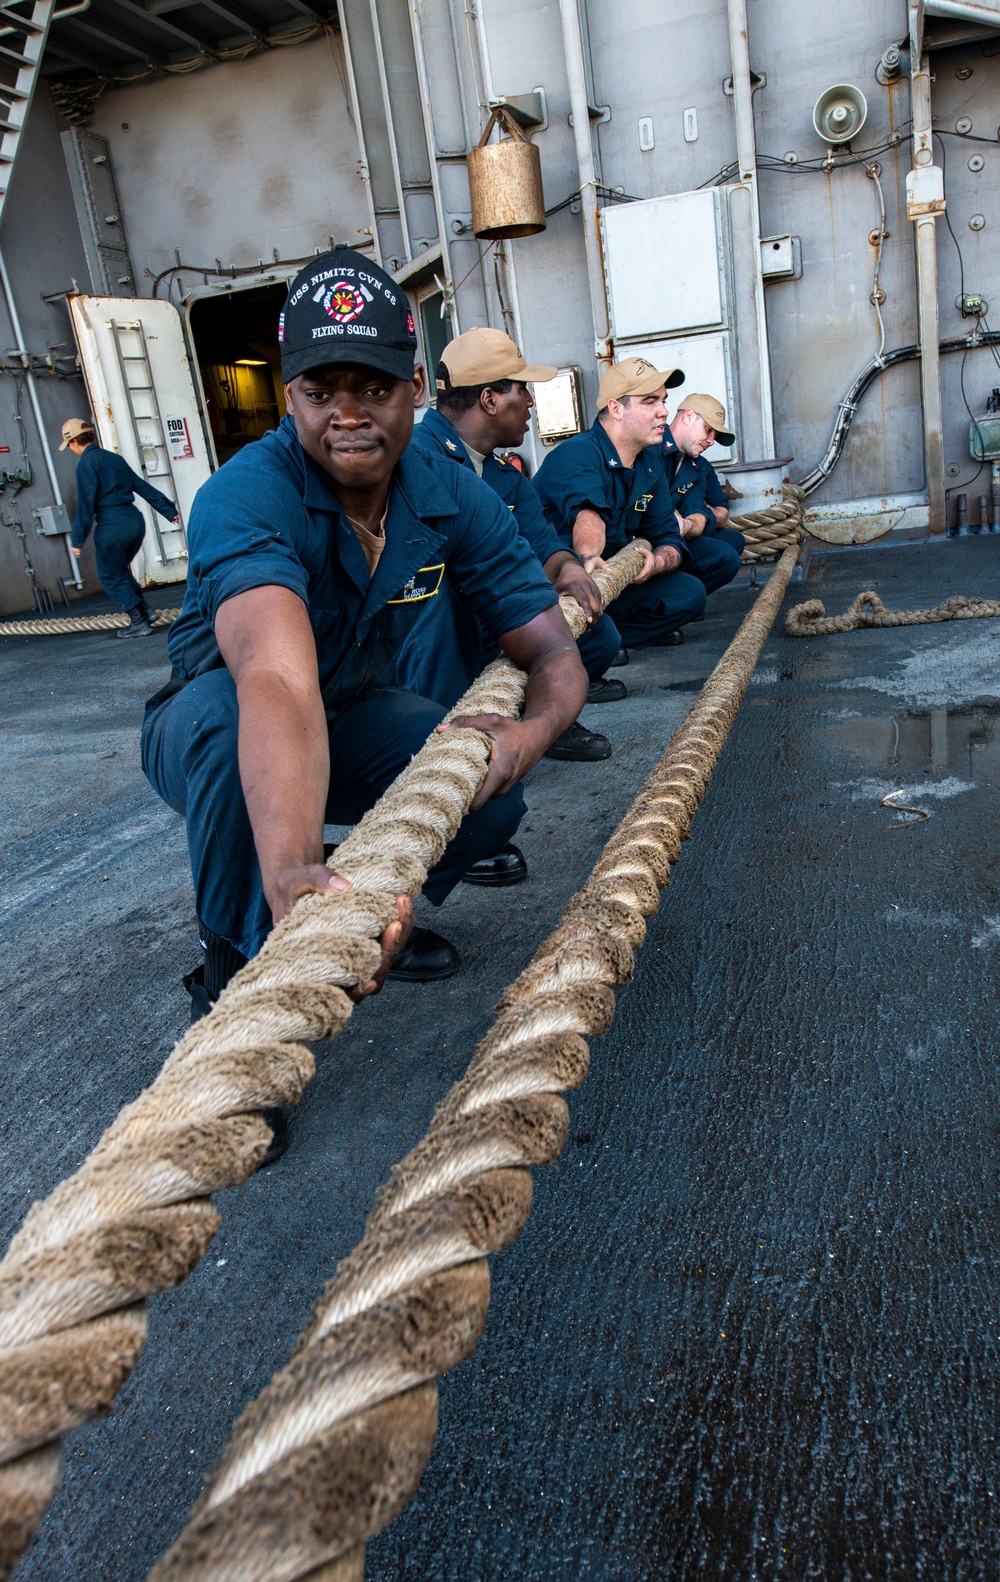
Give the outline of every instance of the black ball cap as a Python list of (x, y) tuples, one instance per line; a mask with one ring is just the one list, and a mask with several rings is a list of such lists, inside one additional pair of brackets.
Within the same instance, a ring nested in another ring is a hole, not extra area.
[(417, 342), (414, 321), (405, 295), (394, 280), (372, 260), (344, 246), (315, 258), (292, 282), (279, 323), (282, 379), (287, 383), (303, 373), (336, 364), (364, 364), (400, 379), (412, 379)]

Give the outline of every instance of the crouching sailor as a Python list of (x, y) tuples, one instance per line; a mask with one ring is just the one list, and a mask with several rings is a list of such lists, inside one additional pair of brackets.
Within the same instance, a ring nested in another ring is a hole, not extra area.
[[(191, 515), (189, 576), (183, 612), (169, 634), (173, 679), (146, 707), (142, 766), (163, 800), (185, 816), (205, 961), (200, 995), (209, 1003), (302, 894), (342, 889), (346, 882), (323, 865), (324, 823), (354, 823), (377, 799), (445, 717), (443, 705), (383, 682), (387, 668), (447, 573), (485, 632), (529, 675), (522, 720), (485, 715), (470, 721), (492, 738), (489, 771), (473, 807), (428, 879), (423, 894), (439, 905), (474, 862), (498, 852), (517, 829), (524, 807), (520, 781), (580, 711), (588, 681), (554, 591), (503, 504), (466, 469), (407, 447), (425, 385), (406, 299), (392, 278), (360, 253), (340, 248), (311, 262), (292, 282), (280, 328), (287, 414), (277, 429), (230, 460), (200, 489)], [(448, 976), (461, 965), (454, 947), (431, 930), (409, 930), (410, 902), (400, 898), (400, 920), (385, 931), (381, 971), (362, 993), (374, 992), (387, 974), (419, 981)]]
[(122, 456), (98, 446), (92, 425), (81, 419), (71, 419), (63, 424), (61, 450), (69, 449), (80, 458), (76, 473), (77, 501), (71, 536), (71, 551), (78, 560), (93, 524), (97, 573), (104, 591), (129, 614), (130, 626), (115, 632), (118, 638), (150, 635), (152, 613), (129, 566), (141, 547), (145, 536), (145, 522), (133, 502), (136, 493), (176, 526), (180, 521), (176, 505), (132, 470)]
[[(620, 650), (619, 633), (603, 612), (597, 586), (546, 519), (534, 485), (513, 461), (495, 453), (523, 443), (533, 403), (528, 384), (548, 380), (558, 372), (554, 367), (529, 366), (512, 339), (497, 329), (473, 328), (446, 345), (436, 371), (437, 404), (415, 428), (412, 444), (427, 454), (440, 456), (477, 473), (510, 510), (517, 529), (535, 554), (557, 593), (573, 596), (583, 607), (589, 625), (577, 642), (589, 679), (588, 702), (608, 702), (626, 696), (624, 684), (603, 674)], [(401, 684), (451, 706), (481, 667), (496, 655), (496, 644), (484, 643), (478, 627), (456, 599), (447, 596), (430, 605), (401, 652), (396, 672)], [(609, 741), (576, 722), (548, 749), (548, 757), (592, 761), (612, 756)], [(425, 627), (431, 620), (437, 624), (436, 640), (431, 641)], [(515, 882), (483, 878), (479, 882)]]
[(661, 447), (665, 472), (690, 560), (690, 568), (710, 593), (730, 583), (741, 568), (745, 537), (726, 525), (729, 515), (726, 493), (715, 469), (703, 454), (716, 442), (727, 446), (735, 443), (735, 435), (725, 428), (725, 407), (714, 397), (702, 394), (687, 395), (665, 431)]
[(638, 536), (652, 544), (641, 573), (607, 609), (626, 647), (663, 646), (683, 641), (681, 627), (702, 615), (706, 600), (705, 586), (687, 570), (690, 558), (681, 532), (658, 450), (666, 427), (665, 390), (684, 381), (682, 371), (660, 372), (642, 357), (629, 357), (607, 369), (600, 382), (597, 419), (589, 430), (563, 441), (546, 458), (534, 479), (546, 516), (588, 571)]

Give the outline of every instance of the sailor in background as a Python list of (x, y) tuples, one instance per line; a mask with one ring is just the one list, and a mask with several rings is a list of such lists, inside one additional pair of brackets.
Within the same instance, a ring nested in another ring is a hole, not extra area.
[(703, 613), (707, 596), (704, 583), (689, 572), (690, 556), (680, 528), (659, 452), (666, 425), (666, 389), (684, 382), (681, 370), (660, 371), (642, 357), (629, 357), (605, 370), (598, 393), (598, 416), (590, 429), (563, 441), (546, 458), (534, 479), (547, 518), (588, 571), (639, 536), (653, 545), (640, 574), (607, 609), (626, 647), (667, 646), (683, 641), (682, 627)]
[(77, 502), (71, 536), (71, 551), (78, 559), (93, 525), (97, 573), (105, 593), (129, 615), (130, 625), (115, 632), (119, 638), (150, 635), (152, 615), (129, 565), (141, 547), (145, 536), (145, 522), (133, 502), (136, 493), (176, 526), (180, 521), (176, 505), (133, 471), (121, 456), (97, 445), (94, 428), (83, 419), (71, 419), (63, 424), (61, 450), (69, 449), (80, 459), (76, 473)]
[(731, 446), (736, 436), (725, 428), (725, 407), (713, 396), (698, 393), (687, 396), (664, 432), (661, 450), (666, 475), (690, 560), (690, 568), (710, 593), (731, 582), (740, 569), (745, 541), (743, 535), (725, 525), (729, 516), (725, 492), (716, 472), (703, 454), (716, 442)]
[[(556, 592), (574, 597), (585, 610), (588, 626), (577, 645), (589, 678), (588, 703), (615, 701), (627, 695), (624, 684), (603, 674), (620, 653), (620, 635), (604, 613), (595, 583), (546, 519), (535, 486), (513, 461), (495, 453), (524, 442), (533, 403), (528, 384), (552, 379), (558, 370), (548, 366), (529, 366), (513, 340), (497, 329), (473, 328), (446, 345), (436, 370), (437, 404), (415, 428), (412, 445), (426, 454), (448, 459), (479, 476), (508, 507), (520, 533), (538, 559)], [(403, 647), (393, 676), (397, 683), (450, 707), (498, 650), (495, 642), (483, 641), (481, 629), (452, 594), (431, 604)], [(578, 761), (594, 761), (611, 757), (611, 742), (575, 721), (549, 748), (547, 757)], [(469, 873), (466, 882), (497, 883), (502, 881)], [(423, 627), (435, 623), (435, 641), (430, 641)]]

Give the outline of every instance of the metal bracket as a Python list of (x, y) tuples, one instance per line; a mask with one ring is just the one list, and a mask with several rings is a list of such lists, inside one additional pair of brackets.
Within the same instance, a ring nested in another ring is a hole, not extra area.
[[(767, 73), (757, 73), (750, 70), (751, 91), (752, 95), (767, 85)], [(723, 91), (726, 96), (732, 97), (734, 92), (732, 75), (723, 80)]]
[(488, 101), (488, 106), (491, 110), (501, 107), (505, 107), (513, 120), (524, 129), (544, 129), (548, 126), (546, 98), (544, 89), (539, 87), (526, 94), (507, 96), (499, 96)]
[[(612, 120), (612, 111), (610, 106), (598, 106), (588, 103), (588, 116), (591, 124), (606, 124)], [(567, 117), (567, 123), (571, 128), (573, 125), (573, 117), (571, 112)]]

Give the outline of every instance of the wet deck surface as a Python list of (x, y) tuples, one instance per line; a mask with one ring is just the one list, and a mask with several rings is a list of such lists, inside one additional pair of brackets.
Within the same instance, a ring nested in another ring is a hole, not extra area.
[[(985, 1579), (997, 1575), (998, 1179), (997, 976), (999, 937), (1000, 623), (984, 621), (795, 641), (773, 635), (610, 1036), (595, 1042), (592, 1074), (572, 1102), (571, 1140), (559, 1165), (537, 1174), (535, 1209), (521, 1242), (493, 1261), (494, 1301), (478, 1353), (442, 1384), (441, 1434), (416, 1502), (369, 1550), (369, 1577), (381, 1582), (666, 1578)], [(235, 1416), (285, 1358), (323, 1281), (357, 1238), (378, 1183), (417, 1137), (489, 1022), (489, 1007), (557, 916), (751, 601), (738, 592), (720, 595), (685, 649), (636, 656), (627, 702), (592, 712), (619, 748), (604, 766), (543, 764), (532, 779), (522, 842), (533, 872), (528, 885), (498, 894), (462, 888), (435, 917), (466, 954), (467, 971), (443, 986), (390, 986), (322, 1056), (284, 1161), (221, 1201), (223, 1229), (187, 1285), (153, 1302), (149, 1345), (112, 1418), (69, 1439), (64, 1486), (17, 1576), (35, 1581), (140, 1579), (178, 1530)], [(4, 840), (3, 1230), (80, 1161), (122, 1103), (152, 1077), (186, 1020), (179, 975), (196, 960), (183, 830), (140, 778), (136, 740), (141, 701), (163, 678), (164, 638), (124, 644), (100, 636), (0, 644), (0, 827)], [(998, 539), (843, 554), (814, 563), (807, 588), (839, 612), (862, 587), (875, 587), (890, 606), (929, 605), (952, 593), (997, 593)], [(905, 826), (880, 801), (893, 788), (933, 817)]]

